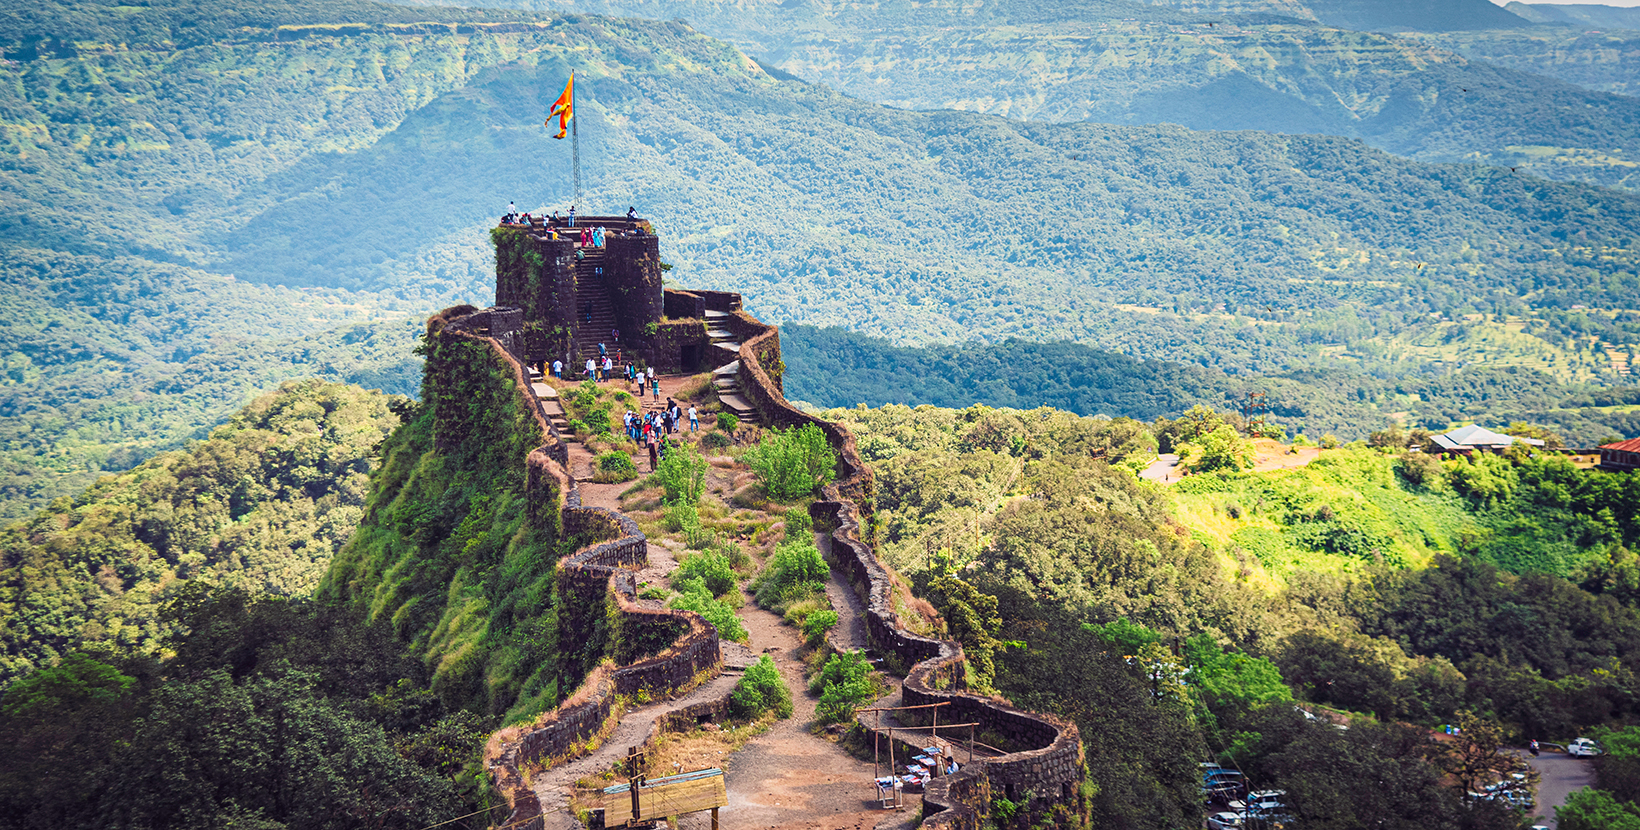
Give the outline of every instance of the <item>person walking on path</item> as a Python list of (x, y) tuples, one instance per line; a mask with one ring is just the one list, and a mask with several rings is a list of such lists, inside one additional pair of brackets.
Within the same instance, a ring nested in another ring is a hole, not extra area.
[(647, 447), (650, 463), (651, 473), (655, 472), (658, 467), (658, 449), (652, 434), (647, 441)]
[(606, 381), (612, 377), (613, 366), (613, 362), (610, 358), (606, 356), (603, 361), (602, 370), (603, 375), (602, 379)]
[(600, 358), (607, 356), (608, 353), (606, 345), (603, 341), (598, 344)]
[(552, 365), (552, 376), (559, 379), (562, 379), (562, 371), (563, 365), (562, 361), (555, 359)]
[(688, 411), (691, 432), (698, 432), (699, 428), (699, 421), (696, 406), (692, 403)]
[[(659, 380), (652, 375), (651, 376), (650, 381), (654, 400), (658, 402), (660, 398)], [(651, 373), (653, 370), (651, 366)]]
[(588, 379), (596, 380), (596, 365), (593, 359), (589, 357), (586, 361), (585, 366), (585, 372)]

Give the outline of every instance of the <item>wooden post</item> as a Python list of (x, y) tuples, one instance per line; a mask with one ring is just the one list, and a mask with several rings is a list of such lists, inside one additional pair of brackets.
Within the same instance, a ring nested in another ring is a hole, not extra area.
[(711, 814), (712, 830), (719, 830), (719, 807), (711, 807)]
[(643, 755), (637, 747), (632, 747), (627, 758), (632, 815), (628, 822), (629, 826), (634, 825), (638, 822), (640, 811), (640, 800), (639, 791), (643, 778), (640, 768)]
[(975, 734), (975, 727), (971, 725), (970, 728), (970, 737), (968, 751), (968, 762), (971, 766), (973, 762), (973, 758)]
[[(932, 709), (933, 718), (932, 722), (931, 737), (937, 739), (938, 712), (938, 708), (936, 707)], [(937, 740), (935, 742), (937, 745)]]

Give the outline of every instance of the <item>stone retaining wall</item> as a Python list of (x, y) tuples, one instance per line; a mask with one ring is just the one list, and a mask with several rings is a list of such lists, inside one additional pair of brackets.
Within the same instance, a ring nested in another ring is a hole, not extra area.
[[(965, 692), (965, 660), (959, 643), (920, 636), (904, 628), (892, 607), (892, 578), (861, 536), (862, 516), (869, 516), (874, 501), (874, 481), (859, 455), (854, 437), (843, 427), (799, 411), (786, 402), (777, 380), (769, 373), (768, 362), (780, 360), (777, 331), (741, 311), (730, 318), (730, 328), (743, 338), (739, 356), (741, 393), (757, 407), (766, 424), (784, 427), (815, 423), (839, 453), (836, 481), (823, 489), (821, 498), (810, 508), (817, 525), (832, 528), (832, 554), (866, 604), (865, 620), (871, 641), (878, 650), (909, 669), (903, 687), (903, 705), (945, 702), (940, 721), (980, 723), (979, 730), (997, 735), (1021, 750), (977, 762), (941, 787), (957, 786), (960, 794), (978, 799), (971, 805), (947, 791), (936, 793), (937, 814), (925, 811), (925, 827), (975, 828), (987, 818), (991, 791), (1024, 803), (1014, 820), (1025, 827), (1059, 803), (1081, 814), (1082, 748), (1076, 726), (1045, 714), (1025, 712), (1002, 701)], [(985, 778), (983, 787), (964, 778), (971, 773)]]
[(539, 425), (544, 441), (525, 458), (527, 515), (533, 526), (561, 539), (584, 535), (601, 539), (559, 560), (560, 588), (607, 599), (591, 606), (608, 613), (619, 633), (645, 641), (645, 632), (680, 631), (666, 647), (616, 669), (604, 664), (593, 669), (573, 695), (529, 726), (496, 733), (485, 753), (495, 786), (512, 808), (504, 826), (533, 830), (543, 827), (541, 803), (523, 775), (525, 766), (567, 758), (587, 751), (611, 722), (619, 698), (645, 692), (654, 697), (677, 694), (722, 668), (718, 633), (712, 625), (690, 611), (642, 608), (636, 600), (636, 579), (631, 568), (647, 562), (647, 540), (632, 519), (608, 509), (582, 507), (572, 476), (567, 472), (568, 449), (532, 391), (527, 370), (505, 344), (517, 345), (518, 314), (509, 309), (487, 309), (459, 306), (437, 314), (428, 323), (429, 336), (456, 336), (482, 343), (510, 366), (519, 403)]

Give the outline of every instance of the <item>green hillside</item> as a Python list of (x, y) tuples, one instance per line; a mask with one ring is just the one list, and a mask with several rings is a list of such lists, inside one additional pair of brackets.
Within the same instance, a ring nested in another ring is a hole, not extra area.
[[(1108, 824), (1156, 829), (1193, 823), (1200, 816), (1196, 759), (1204, 756), (1245, 771), (1258, 785), (1286, 791), (1299, 822), (1322, 827), (1516, 827), (1525, 816), (1480, 802), (1458, 808), (1455, 789), (1438, 785), (1443, 775), (1459, 774), (1454, 759), (1427, 748), (1428, 728), (1461, 721), (1465, 730), (1498, 729), (1502, 740), (1577, 734), (1598, 724), (1628, 724), (1636, 715), (1626, 679), (1640, 661), (1640, 623), (1634, 577), (1640, 475), (1578, 470), (1562, 458), (1487, 457), (1476, 463), (1360, 447), (1325, 451), (1306, 467), (1270, 473), (1202, 473), (1167, 486), (1137, 480), (1129, 469), (1162, 440), (1202, 441), (1218, 419), (1204, 410), (1149, 430), (1131, 421), (1079, 418), (1062, 411), (889, 406), (825, 411), (855, 432), (877, 475), (877, 509), (872, 524), (883, 556), (940, 609), (994, 608), (988, 627), (962, 635), (964, 647), (996, 650), (999, 688), (1020, 704), (1058, 712), (1102, 739), (1086, 744), (1094, 814)], [(1348, 712), (1348, 730), (1294, 713), (1294, 702)], [(1356, 787), (1363, 774), (1376, 775), (1377, 788)]]
[[(484, 301), (493, 281), (482, 232), (510, 198), (529, 209), (566, 205), (569, 154), (538, 123), (571, 67), (579, 71), (589, 204), (599, 211), (634, 205), (657, 221), (680, 281), (741, 291), (764, 318), (846, 328), (908, 344), (970, 339), (1061, 340), (1247, 375), (1340, 367), (1400, 378), (1433, 361), (1477, 363), (1502, 354), (1564, 382), (1622, 383), (1618, 354), (1636, 345), (1635, 198), (1494, 168), (1405, 162), (1346, 139), (1086, 124), (1037, 124), (962, 112), (904, 112), (771, 75), (740, 52), (676, 23), (375, 6), (151, 7), (138, 15), (107, 6), (50, 4), (7, 17), (0, 239), (7, 265), (6, 406), (0, 412), (11, 516), (183, 440), (279, 380), (314, 372), (409, 391), (414, 364), (402, 355), (416, 316), (449, 299)], [(1005, 27), (1092, 13), (1134, 16), (1133, 26), (1173, 26), (1180, 12), (1115, 4), (975, 9), (976, 18)], [(1477, 314), (1507, 317), (1546, 346), (1506, 342), (1458, 324)], [(1345, 51), (1386, 41), (1305, 26)], [(1454, 120), (1457, 133), (1497, 122)], [(912, 21), (941, 21), (933, 6)]]
[[(601, 1), (551, 7), (685, 21), (708, 34), (727, 40), (768, 65), (859, 98), (911, 109), (963, 109), (1028, 120), (1175, 123), (1201, 130), (1256, 130), (1353, 136), (1381, 149), (1425, 161), (1476, 161), (1521, 169), (1550, 178), (1632, 188), (1640, 150), (1640, 103), (1579, 88), (1546, 67), (1474, 63), (1462, 55), (1410, 38), (1370, 33), (1378, 30), (1473, 33), (1473, 40), (1514, 38), (1533, 27), (1486, 0), (1389, 0), (1312, 3), (1183, 3), (1181, 8), (1095, 0), (1056, 5), (1007, 3), (918, 5), (914, 14), (895, 4), (736, 4), (713, 0)], [(1569, 66), (1611, 62), (1610, 50), (1580, 49), (1566, 63), (1571, 74), (1586, 74)], [(525, 5), (517, 0), (485, 0), (484, 6)]]
[(389, 409), (407, 401), (345, 385), (302, 380), (261, 397), (186, 450), (164, 453), (127, 472), (103, 477), (91, 487), (5, 529), (0, 541), (5, 553), (0, 579), (0, 686), (80, 649), (120, 655), (162, 653), (177, 629), (160, 611), (184, 584), (235, 589), (251, 597), (304, 598), (311, 594), (361, 519), (377, 447), (400, 421)]

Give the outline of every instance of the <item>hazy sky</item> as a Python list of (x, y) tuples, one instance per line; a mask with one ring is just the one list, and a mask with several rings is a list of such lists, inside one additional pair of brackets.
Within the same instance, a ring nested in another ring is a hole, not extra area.
[[(1633, 7), (1640, 6), (1640, 0), (1605, 0), (1599, 3), (1586, 3), (1593, 5), (1602, 5), (1622, 7)], [(1583, 0), (1523, 0), (1533, 4), (1539, 3), (1558, 4), (1585, 4)], [(1498, 6), (1506, 5), (1509, 0), (1493, 0)]]

